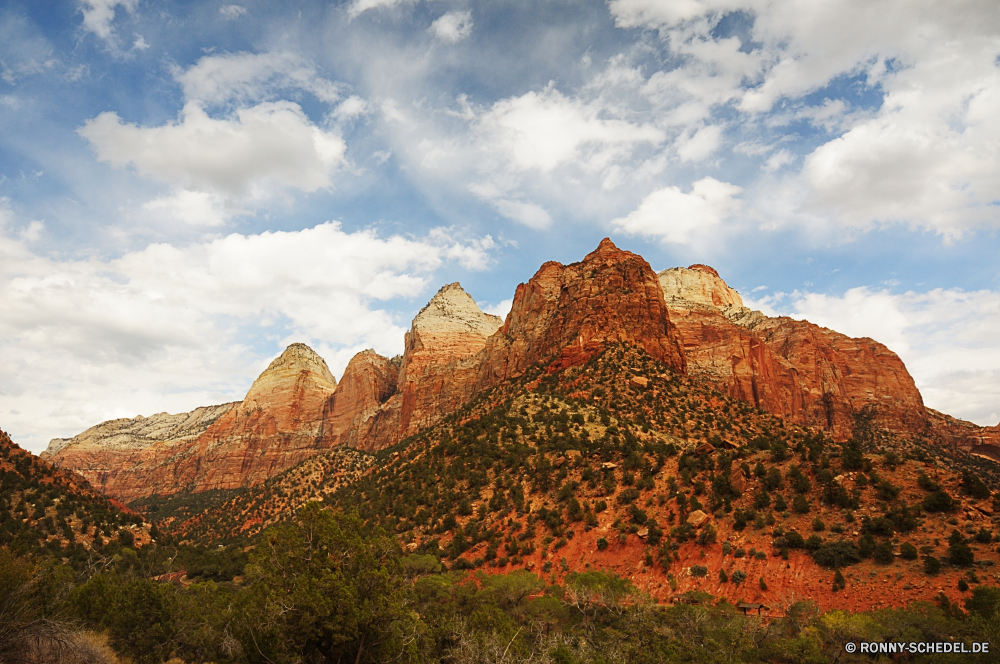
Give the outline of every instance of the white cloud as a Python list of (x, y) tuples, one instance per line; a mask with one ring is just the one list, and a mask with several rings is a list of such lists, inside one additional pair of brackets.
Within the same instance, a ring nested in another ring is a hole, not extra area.
[(699, 162), (705, 160), (717, 150), (720, 144), (722, 134), (721, 127), (714, 125), (698, 129), (690, 135), (682, 136), (678, 142), (677, 152), (682, 162)]
[(477, 303), (482, 311), (499, 317), (505, 320), (512, 307), (513, 301), (512, 299), (506, 299), (495, 304), (481, 303)]
[(491, 202), (501, 215), (528, 227), (538, 230), (548, 228), (552, 222), (551, 216), (545, 209), (536, 204), (500, 198)]
[(139, 173), (188, 190), (224, 193), (236, 197), (271, 195), (276, 187), (311, 192), (332, 185), (331, 176), (344, 162), (345, 143), (338, 134), (319, 128), (308, 119), (296, 103), (282, 101), (264, 103), (237, 110), (230, 119), (211, 118), (197, 102), (187, 102), (178, 121), (158, 127), (145, 127), (123, 122), (115, 112), (106, 112), (87, 122), (78, 131), (95, 149), (99, 159), (118, 167), (132, 166)]
[[(392, 355), (400, 350), (406, 321), (397, 320), (379, 303), (394, 298), (413, 298), (429, 291), (434, 271), (449, 261), (473, 268), (483, 267), (494, 244), (490, 237), (461, 241), (450, 229), (437, 229), (423, 238), (381, 237), (372, 231), (344, 232), (336, 222), (298, 231), (229, 236), (185, 246), (154, 244), (111, 261), (89, 259), (59, 262), (30, 251), (22, 241), (0, 235), (0, 346), (5, 350), (0, 375), (4, 426), (38, 452), (51, 437), (73, 435), (104, 419), (170, 410), (174, 412), (241, 397), (254, 377), (275, 351), (276, 341), (301, 340), (324, 352), (334, 372), (342, 371), (353, 350), (367, 346)], [(255, 338), (262, 349), (248, 348), (242, 340)]]
[(441, 16), (432, 23), (429, 29), (435, 36), (438, 39), (445, 42), (455, 43), (466, 38), (471, 34), (473, 26), (471, 11), (467, 10), (463, 11), (455, 11), (449, 12)]
[[(950, 4), (923, 0), (819, 0), (807, 3), (769, 0), (615, 0), (608, 5), (618, 27), (656, 30), (679, 65), (651, 74), (642, 92), (657, 108), (661, 121), (688, 127), (687, 134), (725, 109), (730, 123), (751, 126), (759, 118), (772, 127), (803, 119), (835, 136), (805, 159), (799, 185), (804, 206), (797, 213), (863, 229), (875, 223), (904, 223), (955, 238), (976, 227), (1000, 225), (993, 204), (1000, 186), (1000, 157), (992, 147), (1000, 138), (1000, 126), (994, 119), (1000, 111), (1000, 69), (995, 65), (1000, 46), (1000, 15), (993, 0), (961, 0)], [(713, 32), (725, 17), (744, 23), (744, 37), (719, 37)], [(857, 109), (849, 97), (858, 91), (883, 102)], [(790, 163), (787, 156), (772, 155), (761, 169), (769, 172)], [(802, 106), (805, 96), (821, 90), (828, 96), (821, 104)], [(683, 138), (678, 145), (680, 157), (687, 158)], [(852, 91), (843, 91), (844, 80), (849, 80)]]
[(1000, 293), (987, 290), (936, 289), (925, 293), (909, 292), (897, 295), (887, 290), (860, 287), (848, 290), (842, 296), (805, 292), (765, 297), (757, 301), (748, 301), (747, 306), (764, 309), (767, 313), (786, 315), (806, 320), (854, 337), (869, 337), (885, 344), (902, 358), (929, 407), (985, 425), (997, 425), (997, 412), (1000, 401), (1000, 349), (996, 342), (996, 330), (1000, 328)]
[(740, 187), (707, 177), (694, 183), (690, 193), (685, 193), (675, 186), (665, 187), (652, 192), (643, 199), (638, 208), (625, 217), (612, 220), (612, 226), (629, 235), (637, 235), (680, 244), (688, 244), (707, 230), (719, 224), (741, 207), (741, 201), (736, 197), (743, 191)]
[(570, 162), (598, 170), (637, 144), (660, 144), (666, 137), (663, 131), (649, 124), (639, 125), (615, 118), (603, 118), (605, 109), (599, 104), (591, 104), (564, 95), (550, 86), (542, 92), (529, 92), (520, 96), (499, 101), (479, 119), (477, 130), (490, 142), (490, 147), (504, 151), (512, 166), (522, 171), (537, 170), (545, 173)]
[(233, 215), (245, 213), (247, 211), (231, 208), (223, 196), (203, 191), (191, 191), (182, 189), (144, 203), (140, 209), (146, 224), (165, 226), (177, 223), (207, 227), (224, 225)]
[(205, 56), (185, 71), (175, 67), (173, 75), (183, 88), (187, 100), (197, 100), (210, 105), (220, 105), (231, 103), (245, 104), (273, 98), (280, 90), (299, 89), (310, 92), (322, 101), (332, 104), (340, 100), (341, 96), (340, 86), (320, 76), (314, 64), (298, 55), (286, 52), (240, 53)]
[(221, 6), (219, 9), (219, 13), (227, 20), (236, 20), (248, 14), (248, 11), (246, 7), (234, 4)]
[(136, 9), (139, 0), (80, 0), (79, 10), (83, 15), (82, 25), (85, 30), (108, 42), (112, 42), (114, 35), (112, 25), (116, 12), (116, 8), (120, 6), (128, 12), (133, 13)]
[(408, 2), (412, 2), (415, 0), (352, 0), (348, 8), (348, 15), (352, 19), (365, 12), (374, 9), (388, 9)]
[(149, 44), (145, 40), (143, 36), (137, 35), (132, 45), (132, 49), (138, 51), (143, 51), (149, 49)]

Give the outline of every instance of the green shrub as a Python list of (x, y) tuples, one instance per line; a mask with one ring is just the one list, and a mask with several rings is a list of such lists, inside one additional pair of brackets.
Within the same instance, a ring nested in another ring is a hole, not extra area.
[(824, 544), (811, 553), (815, 562), (822, 566), (836, 569), (858, 563), (862, 560), (858, 550), (853, 543), (842, 540)]
[(904, 542), (901, 546), (900, 552), (902, 557), (906, 560), (912, 561), (917, 559), (918, 555), (917, 548), (912, 544), (908, 542)]
[(929, 575), (935, 575), (941, 570), (941, 564), (939, 560), (932, 556), (926, 556), (924, 559), (924, 572)]
[(599, 537), (596, 541), (596, 543), (598, 550), (603, 551), (608, 548), (609, 542), (605, 537)]
[(699, 577), (704, 577), (707, 575), (708, 569), (707, 567), (700, 565), (695, 565), (690, 568), (692, 576)]

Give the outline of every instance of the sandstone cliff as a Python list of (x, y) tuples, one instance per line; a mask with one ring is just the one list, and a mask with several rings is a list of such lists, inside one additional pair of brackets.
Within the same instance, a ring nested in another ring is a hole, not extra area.
[(785, 317), (771, 318), (743, 307), (741, 298), (709, 267), (697, 265), (686, 268), (675, 268), (658, 273), (665, 297), (682, 339), (691, 376), (712, 382), (724, 393), (801, 424), (822, 428), (838, 441), (850, 437), (854, 423), (854, 414), (871, 405), (878, 410), (880, 426), (905, 436), (928, 432), (929, 420), (919, 392), (901, 360), (885, 346), (868, 338), (854, 339), (814, 324)]
[(55, 439), (44, 454), (58, 466), (76, 470), (101, 491), (126, 502), (154, 495), (171, 495), (179, 492), (237, 488), (257, 484), (316, 453), (316, 438), (322, 426), (325, 401), (335, 388), (335, 381), (324, 361), (305, 344), (293, 344), (256, 379), (243, 402), (199, 409), (183, 415), (158, 415), (103, 423), (70, 440)]
[(587, 255), (583, 261), (565, 266), (555, 262), (545, 263), (528, 282), (517, 287), (511, 310), (504, 325), (487, 343), (477, 384), (480, 390), (522, 373), (535, 362), (551, 362), (550, 371), (585, 362), (597, 352), (605, 342), (626, 342), (640, 346), (648, 353), (679, 372), (685, 372), (685, 360), (677, 332), (670, 319), (659, 280), (647, 262), (640, 256), (618, 248), (606, 237), (594, 252)]

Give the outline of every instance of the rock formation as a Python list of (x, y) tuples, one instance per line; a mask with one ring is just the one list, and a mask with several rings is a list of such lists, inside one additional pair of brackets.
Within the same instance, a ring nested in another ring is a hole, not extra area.
[(337, 385), (325, 362), (305, 344), (292, 344), (256, 379), (243, 402), (199, 409), (183, 415), (158, 415), (103, 423), (70, 440), (56, 439), (44, 453), (54, 464), (77, 471), (103, 492), (127, 502), (153, 495), (170, 495), (184, 491), (196, 492), (211, 489), (230, 489), (256, 484), (293, 466), (316, 453), (316, 440), (323, 424), (324, 406)]
[(304, 344), (293, 344), (263, 372), (240, 403), (198, 409), (190, 413), (105, 422), (71, 439), (54, 439), (45, 455), (58, 465), (78, 471), (101, 491), (126, 501), (162, 494), (253, 486), (322, 451), (343, 445), (367, 451), (382, 450), (429, 426), (470, 401), (476, 395), (541, 363), (550, 373), (585, 362), (610, 342), (628, 342), (676, 370), (711, 384), (720, 391), (796, 423), (817, 427), (840, 441), (851, 436), (855, 414), (874, 405), (880, 426), (901, 435), (937, 435), (954, 446), (991, 444), (1000, 435), (1000, 427), (986, 429), (928, 411), (910, 375), (896, 355), (872, 339), (854, 339), (804, 321), (769, 317), (744, 307), (741, 297), (710, 267), (698, 265), (655, 273), (644, 259), (605, 240), (581, 261), (568, 265), (546, 262), (527, 283), (518, 285), (507, 321), (483, 313), (457, 282), (443, 287), (413, 320), (402, 356), (390, 360), (369, 349), (354, 356), (338, 385), (323, 360)]
[(522, 374), (526, 368), (537, 362), (552, 360), (550, 371), (586, 362), (607, 342), (627, 342), (640, 346), (648, 353), (679, 372), (685, 371), (685, 361), (677, 332), (670, 320), (657, 276), (642, 257), (618, 248), (606, 237), (594, 252), (587, 255), (583, 261), (565, 266), (555, 262), (545, 263), (528, 282), (517, 287), (511, 310), (503, 327), (487, 343), (478, 382), (480, 390), (508, 378)]
[(883, 345), (868, 338), (855, 339), (805, 321), (769, 317), (744, 307), (738, 293), (727, 286), (714, 269), (699, 264), (688, 268), (674, 268), (658, 273), (664, 296), (681, 336), (691, 376), (714, 383), (720, 391), (800, 424), (819, 427), (839, 441), (850, 437), (854, 424), (854, 415), (870, 405), (878, 409), (879, 425), (895, 433), (911, 435), (927, 432), (929, 421), (919, 392), (899, 357)]

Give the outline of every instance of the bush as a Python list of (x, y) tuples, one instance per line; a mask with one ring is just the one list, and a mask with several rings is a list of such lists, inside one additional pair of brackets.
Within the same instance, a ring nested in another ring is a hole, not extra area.
[(887, 542), (884, 542), (876, 545), (873, 555), (875, 562), (884, 565), (890, 564), (894, 561), (894, 557), (891, 543)]
[(813, 520), (812, 529), (817, 532), (821, 532), (825, 530), (825, 523), (818, 517)]
[(742, 548), (738, 548), (733, 552), (734, 558), (743, 558), (746, 554), (746, 550)]
[(931, 513), (952, 512), (955, 507), (954, 501), (950, 495), (940, 489), (927, 495), (922, 502), (922, 506), (925, 511)]
[(975, 540), (979, 543), (987, 544), (991, 542), (993, 537), (992, 532), (984, 527), (982, 527), (975, 536)]
[(608, 548), (609, 543), (607, 539), (603, 537), (599, 537), (596, 541), (596, 543), (598, 550), (603, 551)]
[(747, 577), (747, 575), (744, 571), (740, 570), (735, 570), (732, 574), (730, 578), (733, 583), (738, 584), (742, 583)]
[(797, 513), (802, 514), (808, 513), (810, 511), (810, 507), (808, 502), (803, 495), (796, 495), (793, 500), (792, 506), (794, 511)]
[(836, 569), (855, 564), (861, 561), (861, 557), (857, 548), (851, 542), (840, 540), (841, 541), (831, 542), (824, 544), (811, 553), (815, 562), (822, 566)]
[(719, 579), (720, 583), (724, 583), (728, 582), (729, 579), (727, 574), (724, 569), (720, 569), (719, 574)]
[(941, 570), (941, 564), (939, 560), (932, 556), (926, 556), (924, 559), (924, 572), (929, 575), (935, 575)]
[(832, 588), (834, 592), (846, 588), (846, 581), (839, 569), (835, 573)]
[(918, 555), (917, 549), (912, 543), (906, 542), (901, 545), (900, 553), (901, 551), (901, 556), (906, 560), (912, 561), (917, 559)]
[(768, 588), (766, 583), (762, 576), (761, 578), (760, 576), (759, 582), (759, 586), (762, 591), (766, 591)]
[(965, 579), (959, 579), (958, 584), (958, 588), (961, 592), (965, 592), (969, 590), (969, 586)]
[(704, 577), (707, 575), (708, 569), (707, 567), (700, 565), (693, 565), (690, 569), (692, 576), (697, 577)]
[(949, 564), (959, 567), (970, 567), (974, 562), (974, 556), (970, 547), (964, 541), (956, 540), (949, 543)]
[(965, 601), (965, 608), (969, 611), (985, 619), (991, 619), (1000, 609), (1000, 588), (985, 586), (979, 586), (972, 590), (972, 596)]

